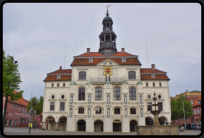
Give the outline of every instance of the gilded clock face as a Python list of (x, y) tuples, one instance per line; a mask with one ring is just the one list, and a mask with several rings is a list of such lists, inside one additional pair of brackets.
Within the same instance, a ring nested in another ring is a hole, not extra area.
[(112, 75), (112, 66), (104, 66), (104, 71), (103, 69), (104, 75)]

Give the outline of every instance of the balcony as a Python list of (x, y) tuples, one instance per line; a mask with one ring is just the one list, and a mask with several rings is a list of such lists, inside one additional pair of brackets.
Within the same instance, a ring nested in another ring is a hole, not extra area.
[[(104, 84), (107, 80), (108, 79), (101, 77), (103, 78), (92, 78), (91, 82), (93, 83), (91, 84)], [(113, 84), (122, 84), (123, 82), (123, 78), (114, 77), (110, 77), (110, 83)]]

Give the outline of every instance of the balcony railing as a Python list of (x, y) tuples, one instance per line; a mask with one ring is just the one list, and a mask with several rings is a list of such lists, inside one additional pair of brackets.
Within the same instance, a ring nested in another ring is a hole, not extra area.
[[(91, 82), (97, 84), (95, 83), (100, 84), (98, 83), (102, 84), (106, 82), (108, 80), (105, 78), (92, 78)], [(114, 77), (110, 77), (110, 83), (114, 84), (117, 83), (123, 83), (124, 79), (123, 81), (123, 78)]]

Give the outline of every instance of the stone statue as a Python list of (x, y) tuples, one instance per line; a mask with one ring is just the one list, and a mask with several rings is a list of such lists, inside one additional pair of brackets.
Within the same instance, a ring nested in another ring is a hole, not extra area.
[(141, 94), (140, 96), (140, 102), (144, 101), (143, 100), (143, 98)]
[(70, 102), (73, 102), (73, 95), (71, 95), (70, 100)]
[(89, 107), (88, 111), (88, 115), (91, 115), (91, 109)]
[(107, 11), (108, 13), (108, 8), (112, 5), (107, 5), (106, 8), (107, 6)]
[(89, 95), (88, 100), (88, 102), (91, 102), (91, 95)]
[(127, 96), (125, 94), (124, 98), (124, 102), (127, 102)]
[(109, 74), (107, 74), (107, 81), (110, 81), (109, 76)]
[(108, 108), (107, 110), (107, 114), (109, 117), (110, 113), (110, 108)]
[(125, 115), (129, 114), (128, 113), (127, 108), (125, 108)]
[(143, 115), (143, 108), (140, 109), (140, 114)]
[(73, 113), (73, 111), (71, 107), (70, 109), (70, 115), (74, 114)]
[(111, 96), (107, 95), (107, 102), (110, 102), (110, 97)]

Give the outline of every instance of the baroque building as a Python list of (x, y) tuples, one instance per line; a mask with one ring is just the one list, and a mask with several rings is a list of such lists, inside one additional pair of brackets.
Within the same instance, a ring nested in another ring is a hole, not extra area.
[(135, 131), (137, 126), (153, 125), (153, 115), (149, 112), (155, 108), (151, 106), (153, 103), (153, 93), (156, 93), (158, 107), (161, 112), (159, 115), (160, 124), (164, 124), (171, 122), (171, 114), (169, 88), (169, 79), (166, 72), (156, 69), (153, 63), (151, 68), (141, 68), (141, 64), (138, 58), (138, 55), (133, 55), (129, 53), (125, 52), (125, 48), (122, 48), (120, 52), (117, 50), (116, 41), (117, 36), (113, 30), (113, 21), (108, 12), (108, 10), (102, 22), (103, 30), (99, 36), (100, 42), (98, 52), (91, 52), (89, 47), (87, 51), (81, 55), (75, 56), (71, 65), (72, 69), (62, 69), (62, 67), (55, 71), (47, 74), (47, 76), (44, 81), (45, 82), (43, 112), (43, 124), (42, 129), (55, 130), (63, 130), (73, 132), (78, 131), (95, 132), (99, 131), (108, 132), (118, 131), (125, 132)]

